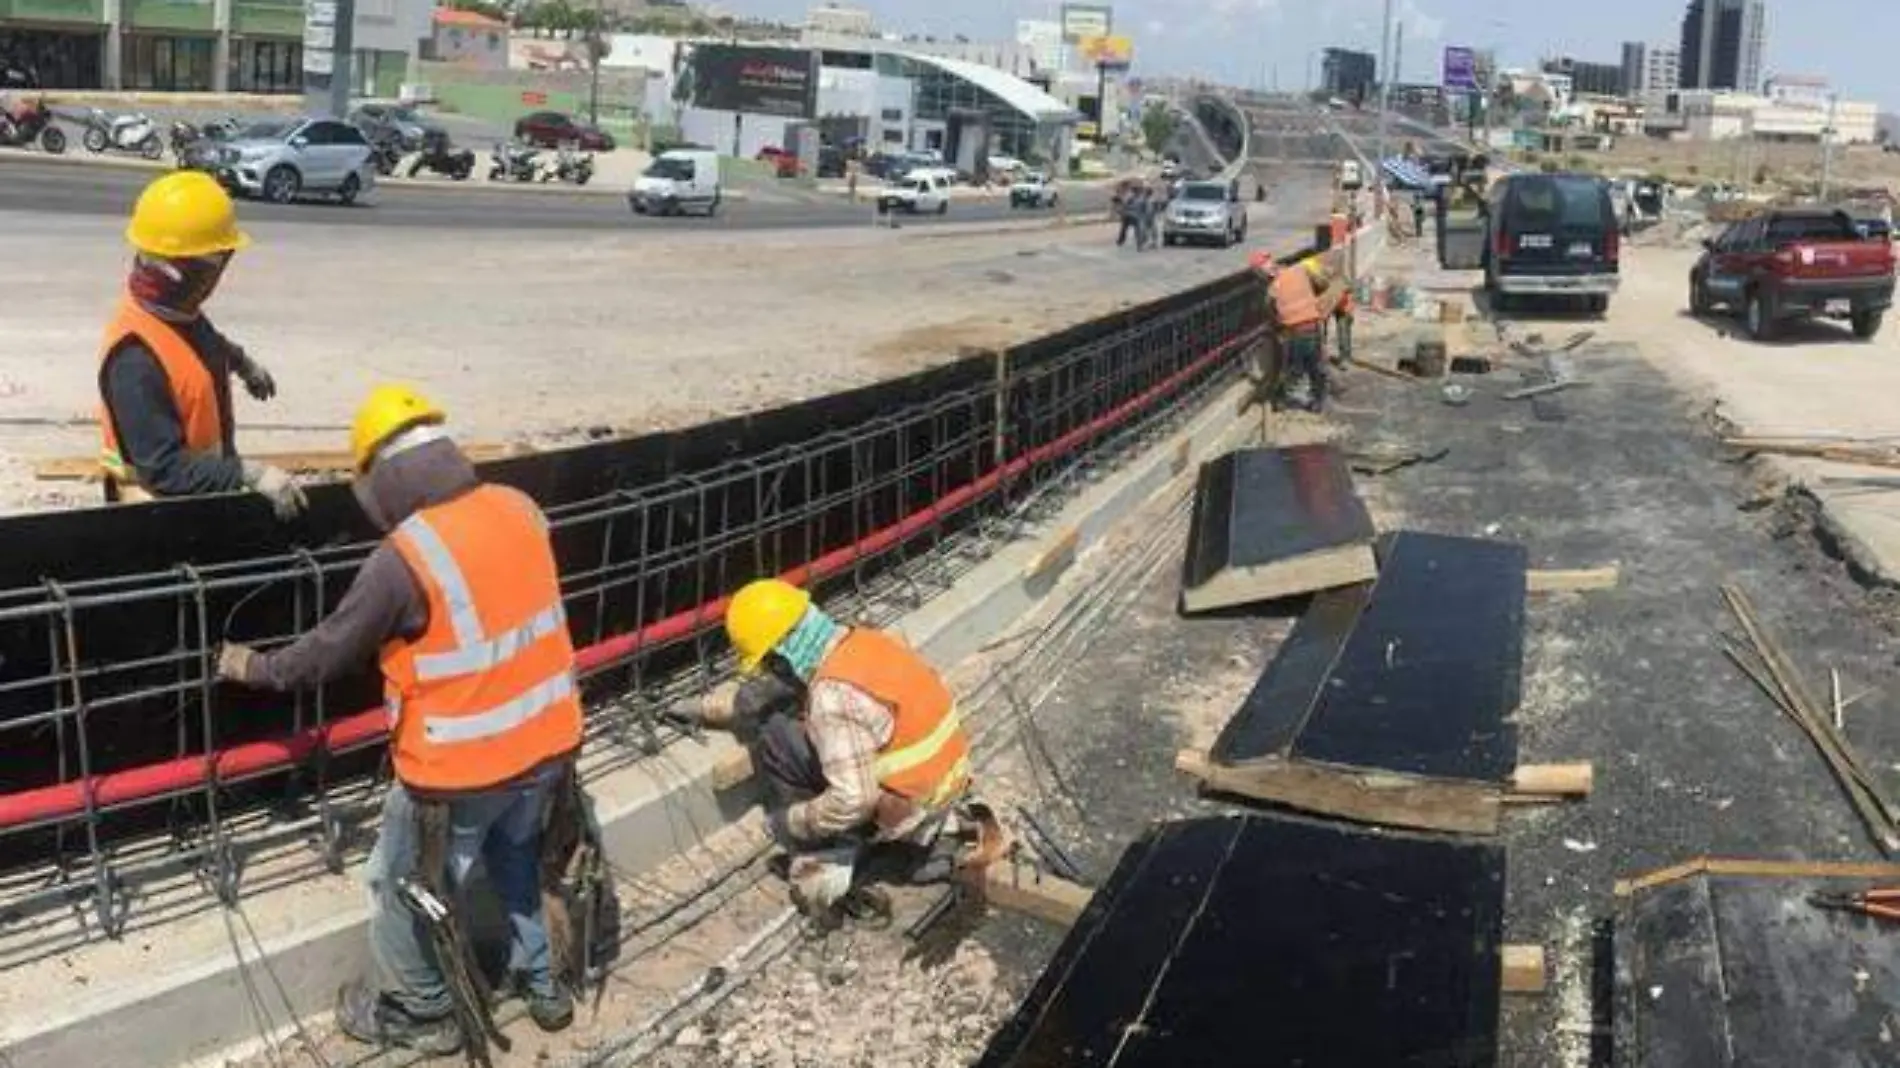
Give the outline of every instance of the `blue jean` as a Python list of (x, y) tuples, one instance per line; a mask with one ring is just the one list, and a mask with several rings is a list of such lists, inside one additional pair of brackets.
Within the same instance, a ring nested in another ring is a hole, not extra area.
[[(540, 826), (547, 795), (563, 771), (555, 764), (517, 782), (449, 801), (448, 871), (443, 883), (458, 899), (465, 893), (467, 878), (478, 857), (483, 861), (510, 927), (509, 967), (538, 995), (555, 993), (539, 885)], [(415, 800), (400, 783), (391, 785), (383, 805), (382, 828), (365, 870), (371, 904), (370, 939), (377, 988), (412, 1016), (429, 1019), (447, 1014), (453, 1006), (425, 926), (402, 902), (396, 888), (399, 880), (417, 876), (420, 843)], [(457, 907), (458, 918), (468, 911)], [(466, 933), (466, 919), (459, 926)]]

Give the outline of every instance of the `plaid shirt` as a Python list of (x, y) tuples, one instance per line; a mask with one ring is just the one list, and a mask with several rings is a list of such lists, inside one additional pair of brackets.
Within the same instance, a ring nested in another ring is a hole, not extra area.
[(807, 697), (805, 728), (820, 761), (829, 789), (815, 798), (791, 806), (786, 816), (790, 831), (798, 838), (809, 841), (838, 836), (861, 828), (874, 814), (881, 789), (875, 772), (878, 755), (891, 738), (894, 728), (893, 710), (858, 687), (833, 679), (819, 679), (811, 685)]

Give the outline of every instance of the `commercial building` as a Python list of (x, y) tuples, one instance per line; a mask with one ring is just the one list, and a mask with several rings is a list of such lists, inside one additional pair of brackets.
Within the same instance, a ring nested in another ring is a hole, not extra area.
[(1357, 103), (1363, 102), (1371, 97), (1377, 80), (1377, 59), (1370, 53), (1337, 48), (1326, 48), (1323, 53), (1321, 67), (1321, 89), (1330, 96)]
[(1054, 72), (1068, 69), (1069, 58), (1060, 22), (1052, 20), (1025, 20), (1017, 21), (1015, 40), (1024, 51), (1038, 72)]
[(809, 30), (825, 33), (863, 37), (876, 35), (875, 17), (866, 9), (831, 3), (809, 9), (806, 25)]
[(1820, 142), (1831, 128), (1833, 142), (1844, 144), (1871, 144), (1877, 140), (1878, 107), (1870, 102), (1834, 100), (1817, 103), (1721, 90), (1679, 90), (1668, 95), (1662, 113), (1646, 117), (1645, 128), (1651, 131), (1673, 131), (1694, 140), (1726, 140), (1742, 138), (1770, 141)]
[(1755, 92), (1761, 85), (1765, 21), (1764, 0), (1690, 0), (1681, 24), (1679, 88)]
[(1547, 74), (1560, 75), (1568, 79), (1572, 93), (1611, 96), (1621, 95), (1623, 91), (1623, 67), (1613, 64), (1590, 62), (1564, 56), (1546, 60), (1541, 66)]
[[(910, 49), (909, 44), (826, 36), (826, 48), (769, 48), (705, 43), (681, 46), (689, 55), (677, 71), (668, 66), (654, 67), (646, 107), (654, 121), (678, 125), (685, 138), (737, 155), (751, 156), (767, 146), (790, 148), (797, 129), (816, 126), (825, 140), (838, 144), (856, 140), (871, 149), (941, 152), (948, 161), (971, 157), (973, 144), (982, 147), (978, 157), (1001, 154), (1061, 167), (1068, 163), (1081, 116), (1077, 109), (1022, 78), (994, 66)], [(743, 65), (756, 72), (737, 93), (729, 91), (740, 79), (720, 73)]]
[(507, 70), (510, 64), (509, 26), (507, 22), (475, 12), (438, 7), (433, 14), (433, 32), (422, 58), (483, 70)]
[[(0, 61), (23, 70), (44, 88), (292, 93), (301, 92), (304, 4), (295, 0), (0, 0)], [(396, 96), (424, 39), (431, 36), (432, 0), (356, 0), (354, 91), (376, 95)]]
[(1769, 78), (1764, 85), (1764, 94), (1777, 103), (1790, 104), (1815, 108), (1827, 108), (1831, 94), (1829, 81), (1824, 77), (1783, 74), (1778, 74)]
[(1624, 42), (1621, 47), (1620, 82), (1620, 93), (1625, 96), (1637, 96), (1642, 93), (1645, 73), (1646, 45), (1640, 42)]

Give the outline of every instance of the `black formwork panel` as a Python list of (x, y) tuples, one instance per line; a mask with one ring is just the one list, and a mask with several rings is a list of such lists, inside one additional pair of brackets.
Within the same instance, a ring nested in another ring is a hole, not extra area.
[(1615, 934), (1616, 1063), (1622, 1068), (1854, 1068), (1900, 1064), (1900, 956), (1895, 951), (1895, 923), (1816, 908), (1805, 900), (1811, 893), (1859, 891), (1871, 885), (1864, 879), (1703, 873), (1632, 891), (1620, 901)]
[[(1330, 443), (1286, 447), (1236, 449), (1206, 462), (1199, 472), (1182, 574), (1184, 607), (1225, 607), (1369, 580), (1376, 571), (1370, 547), (1376, 533), (1370, 516), (1357, 495), (1345, 457)], [(1197, 596), (1207, 603), (1194, 605)]]
[(1017, 1011), (992, 1039), (980, 1068), (1265, 1068), (1296, 1065), (1302, 1068), (1475, 1068), (1495, 1064), (1499, 1005), (1504, 852), (1497, 846), (1353, 831), (1342, 827), (1258, 815), (1164, 823), (1130, 846)]

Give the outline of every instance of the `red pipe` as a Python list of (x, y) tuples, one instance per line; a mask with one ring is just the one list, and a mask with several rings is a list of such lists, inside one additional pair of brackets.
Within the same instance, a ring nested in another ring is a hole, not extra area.
[[(341, 750), (379, 741), (388, 729), (388, 710), (380, 706), (296, 734), (0, 796), (0, 831), (81, 815), (91, 807), (104, 808), (166, 796), (219, 779), (235, 779), (292, 767), (323, 748)], [(1005, 481), (1034, 465), (1061, 455), (1122, 422), (1137, 411), (1175, 389), (1236, 348), (1255, 339), (1258, 328), (1218, 346), (1173, 375), (1091, 421), (1018, 456), (892, 524), (786, 572), (781, 577), (800, 584), (822, 580), (840, 572), (861, 557), (888, 549), (992, 492)], [(721, 598), (576, 651), (576, 671), (584, 675), (625, 659), (644, 647), (688, 637), (723, 615), (728, 598)]]

